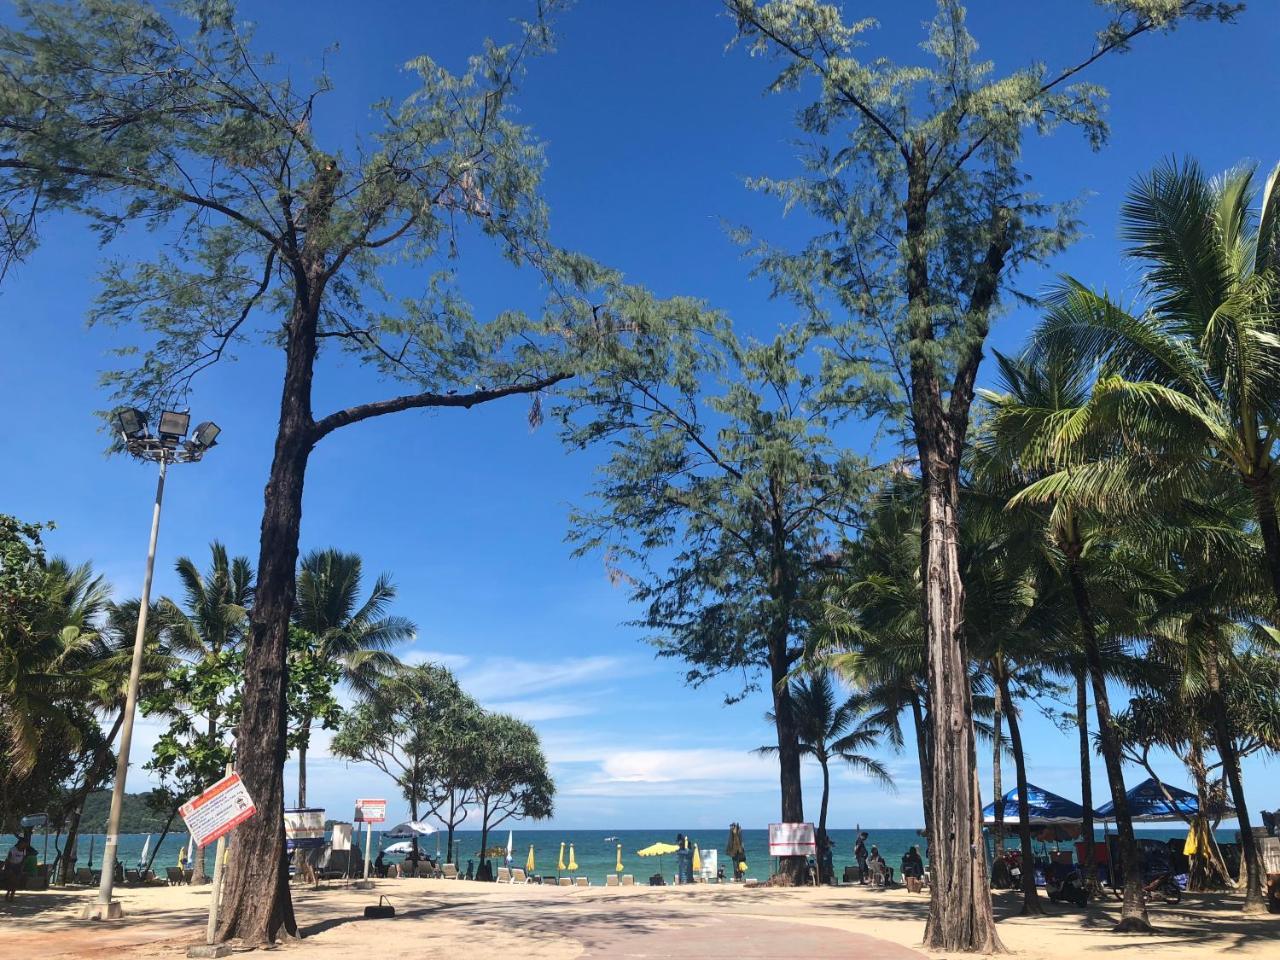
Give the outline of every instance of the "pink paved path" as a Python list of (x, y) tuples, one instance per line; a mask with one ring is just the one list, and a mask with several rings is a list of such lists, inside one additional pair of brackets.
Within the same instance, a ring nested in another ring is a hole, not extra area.
[(909, 948), (864, 935), (812, 924), (800, 924), (730, 915), (718, 916), (675, 914), (665, 923), (656, 923), (653, 914), (647, 911), (643, 915), (625, 916), (601, 923), (585, 917), (563, 929), (586, 948), (581, 960), (626, 960), (644, 958), (690, 957), (699, 960), (753, 960), (757, 958), (811, 958), (815, 960), (841, 960), (846, 957), (861, 960), (924, 960), (923, 955)]

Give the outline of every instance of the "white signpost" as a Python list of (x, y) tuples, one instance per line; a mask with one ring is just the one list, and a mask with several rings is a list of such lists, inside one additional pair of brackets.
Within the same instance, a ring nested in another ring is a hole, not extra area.
[(816, 842), (814, 825), (810, 823), (770, 823), (769, 828), (769, 855), (773, 857), (803, 856), (816, 855)]
[(215, 856), (209, 916), (205, 948), (191, 947), (187, 956), (218, 957), (227, 955), (231, 950), (223, 945), (213, 945), (219, 910), (226, 837), (234, 828), (256, 814), (256, 806), (240, 778), (228, 763), (225, 776), (202, 793), (180, 807), (180, 813), (197, 845), (202, 848), (217, 840)]
[(354, 821), (358, 823), (364, 823), (366, 834), (362, 885), (368, 886), (371, 849), (372, 824), (384, 822), (386, 818), (386, 799), (359, 799), (356, 804)]

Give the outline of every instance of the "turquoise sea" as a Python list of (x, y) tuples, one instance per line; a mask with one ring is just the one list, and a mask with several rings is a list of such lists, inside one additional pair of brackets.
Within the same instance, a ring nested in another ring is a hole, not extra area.
[[(719, 849), (719, 862), (729, 876), (733, 871), (723, 851), (728, 837), (727, 823), (723, 829), (570, 830), (514, 828), (514, 865), (524, 867), (531, 843), (535, 852), (536, 874), (555, 875), (560, 843), (565, 842), (568, 862), (568, 844), (573, 844), (579, 875), (589, 877), (595, 884), (603, 883), (605, 875), (614, 871), (618, 843), (622, 844), (623, 871), (634, 875), (638, 883), (661, 871), (670, 883), (676, 868), (676, 857), (640, 858), (635, 851), (658, 841), (673, 843), (678, 832), (687, 834), (702, 850)], [(897, 869), (904, 853), (915, 843), (924, 851), (923, 840), (914, 829), (863, 827), (870, 834), (868, 844), (877, 844), (887, 863)], [(773, 862), (767, 852), (767, 829), (742, 829), (750, 877), (765, 878), (772, 872)], [(836, 877), (842, 877), (844, 866), (854, 864), (855, 829), (832, 829)], [(480, 831), (459, 831), (455, 836), (460, 868), (465, 871), (468, 859), (479, 865)], [(153, 865), (162, 877), (164, 867), (176, 865), (179, 850), (186, 842), (186, 835), (165, 837)], [(120, 845), (120, 860), (130, 869), (136, 866), (147, 835), (123, 835)], [(85, 835), (80, 842), (79, 866), (86, 866), (92, 841), (95, 868), (100, 868), (104, 837)], [(434, 858), (438, 848), (442, 854), (446, 835), (442, 832), (422, 839), (419, 847)], [(1186, 829), (1139, 830), (1139, 836), (1159, 840), (1185, 837)], [(489, 846), (505, 846), (508, 835), (505, 826), (490, 835)], [(1219, 830), (1217, 836), (1221, 843), (1234, 842), (1234, 830)], [(374, 833), (374, 849), (397, 842)], [(49, 836), (49, 859), (55, 855), (55, 837)], [(43, 851), (43, 839), (38, 833), (34, 839), (37, 852)], [(387, 855), (384, 862), (398, 863), (403, 857)]]

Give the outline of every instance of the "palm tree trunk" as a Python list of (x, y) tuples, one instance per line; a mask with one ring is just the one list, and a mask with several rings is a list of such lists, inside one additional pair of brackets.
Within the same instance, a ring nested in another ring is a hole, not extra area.
[(1262, 867), (1254, 838), (1240, 771), (1239, 758), (1231, 732), (1224, 698), (1221, 691), (1219, 678), (1213, 670), (1210, 683), (1210, 700), (1216, 744), (1230, 789), (1238, 823), (1246, 878), (1246, 893), (1243, 912), (1252, 914), (1268, 912), (1263, 892)]
[(829, 839), (827, 833), (827, 821), (830, 789), (829, 762), (825, 754), (819, 754), (819, 759), (822, 775), (822, 790), (819, 821), (817, 835), (817, 853), (815, 857), (820, 883), (826, 883), (833, 879), (826, 875), (826, 855), (829, 845)]
[(918, 694), (913, 691), (911, 697), (911, 704), (920, 769), (924, 822), (926, 837), (932, 838), (932, 759), (928, 738), (929, 734), (927, 720)]
[(1273, 591), (1278, 605), (1280, 603), (1280, 520), (1277, 516), (1275, 497), (1272, 475), (1267, 472), (1255, 477), (1244, 476), (1244, 481), (1253, 496)]
[(88, 796), (102, 781), (106, 774), (112, 746), (121, 728), (125, 713), (121, 708), (107, 736), (97, 752), (92, 763), (71, 803), (72, 811), (68, 820), (65, 854), (61, 868), (61, 879), (64, 884), (69, 882), (73, 878), (78, 854), (77, 848), (79, 836), (79, 829), (84, 804)]
[(1081, 790), (1084, 813), (1082, 828), (1085, 861), (1084, 874), (1087, 882), (1097, 883), (1097, 867), (1095, 851), (1095, 831), (1093, 815), (1093, 801), (1091, 767), (1092, 752), (1089, 735), (1088, 714), (1088, 672), (1085, 664), (1081, 662), (1076, 672), (1076, 715), (1079, 738)]
[(1000, 858), (1004, 852), (1004, 822), (1002, 770), (1001, 766), (1002, 754), (1002, 696), (997, 695), (995, 699), (993, 721), (993, 797), (995, 804), (994, 845), (996, 859)]
[[(1068, 577), (1079, 619), (1088, 669), (1093, 689), (1101, 744), (1116, 822), (1125, 876), (1121, 920), (1114, 929), (1119, 932), (1154, 932), (1148, 918), (1144, 899), (1142, 870), (1139, 851), (1128, 806), (1123, 774), (1121, 745), (1113, 724), (1091, 603), (1080, 565), (1080, 545), (1072, 542), (1066, 548)], [(1115, 865), (1113, 861), (1110, 866), (1113, 885)]]
[(307, 803), (307, 781), (306, 764), (309, 736), (310, 718), (304, 718), (306, 726), (302, 728), (304, 733), (300, 740), (298, 748), (298, 799), (297, 803), (299, 808), (305, 808)]
[[(1044, 913), (1038, 897), (1029, 813), (1029, 802), (1025, 760), (1018, 717), (1013, 703), (1006, 669), (1001, 663), (996, 669), (999, 692), (1007, 715), (1018, 788), (1019, 833), (1021, 849), (1021, 877), (1023, 897), (1022, 915), (1039, 915)], [(997, 799), (997, 810), (1001, 806)]]

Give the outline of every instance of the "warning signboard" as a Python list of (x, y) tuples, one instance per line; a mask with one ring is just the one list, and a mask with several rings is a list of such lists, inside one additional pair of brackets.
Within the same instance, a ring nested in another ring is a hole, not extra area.
[(203, 847), (223, 836), (256, 813), (256, 808), (239, 775), (231, 773), (191, 800), (181, 806), (180, 813), (197, 845)]
[(356, 802), (354, 821), (366, 823), (379, 823), (385, 821), (386, 805), (386, 799), (361, 799)]
[(815, 826), (811, 823), (771, 823), (768, 829), (769, 855), (776, 857), (811, 855), (816, 853)]

